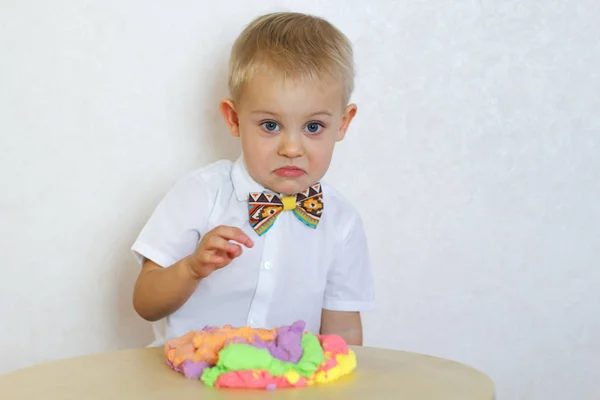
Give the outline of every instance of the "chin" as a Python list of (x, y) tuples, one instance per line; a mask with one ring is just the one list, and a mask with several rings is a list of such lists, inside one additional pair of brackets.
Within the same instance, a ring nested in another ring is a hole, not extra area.
[(303, 185), (302, 183), (298, 182), (283, 182), (281, 183), (276, 185), (274, 189), (275, 192), (280, 193), (284, 195), (294, 195), (297, 193), (303, 191), (307, 187), (310, 185)]

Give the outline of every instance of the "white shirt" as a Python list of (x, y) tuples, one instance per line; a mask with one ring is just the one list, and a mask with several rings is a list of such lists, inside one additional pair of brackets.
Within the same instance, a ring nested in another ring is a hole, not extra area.
[(189, 300), (177, 311), (164, 319), (164, 328), (155, 329), (156, 340), (152, 345), (162, 345), (166, 340), (209, 325), (251, 326), (271, 329), (278, 326), (290, 324), (299, 319), (306, 321), (306, 331), (319, 333), (322, 309), (342, 311), (365, 311), (374, 307), (374, 288), (367, 242), (359, 214), (341, 195), (325, 182), (321, 182), (324, 207), (321, 219), (316, 229), (306, 226), (290, 211), (281, 212), (268, 232), (259, 237), (249, 224), (248, 193), (266, 190), (249, 176), (241, 156), (236, 162), (222, 160), (188, 174), (174, 185), (157, 207), (131, 249), (139, 262), (149, 259), (163, 267), (172, 265), (195, 251), (202, 235), (220, 225), (238, 226), (254, 241), (254, 247), (249, 249), (242, 245), (242, 255), (201, 281)]

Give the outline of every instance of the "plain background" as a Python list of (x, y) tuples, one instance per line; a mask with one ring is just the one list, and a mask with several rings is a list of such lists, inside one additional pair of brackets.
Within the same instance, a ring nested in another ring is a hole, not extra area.
[(219, 158), (236, 158), (240, 147), (228, 134), (216, 107), (226, 93), (226, 64), (230, 45), (244, 25), (263, 12), (286, 10), (311, 12), (329, 19), (347, 34), (355, 46), (357, 73), (355, 101), (360, 109), (345, 141), (338, 146), (328, 179), (354, 203), (364, 217), (371, 245), (377, 285), (378, 310), (365, 315), (366, 344), (427, 353), (466, 363), (489, 374), (498, 386), (498, 399), (598, 399), (600, 395), (600, 102), (600, 4), (597, 0), (361, 1), (162, 1), (0, 0), (0, 372), (63, 357), (146, 345), (151, 337), (150, 326), (137, 317), (131, 307), (132, 287), (139, 269), (128, 249), (157, 203), (179, 176)]

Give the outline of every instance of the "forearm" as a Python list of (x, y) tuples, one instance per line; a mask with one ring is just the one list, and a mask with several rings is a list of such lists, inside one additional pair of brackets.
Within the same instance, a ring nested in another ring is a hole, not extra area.
[(356, 312), (348, 312), (332, 311), (323, 309), (322, 313), (320, 333), (324, 335), (334, 334), (343, 338), (348, 345), (362, 346), (363, 342), (363, 333), (360, 313)]
[(348, 345), (355, 346), (363, 346), (363, 338), (362, 329), (359, 327), (350, 328), (339, 330), (335, 333), (344, 339)]
[(186, 258), (169, 267), (163, 268), (150, 261), (145, 263), (135, 285), (133, 297), (133, 306), (137, 313), (143, 318), (149, 321), (155, 321), (163, 318), (178, 310), (190, 297), (196, 288), (200, 280), (194, 276), (188, 264), (188, 259)]

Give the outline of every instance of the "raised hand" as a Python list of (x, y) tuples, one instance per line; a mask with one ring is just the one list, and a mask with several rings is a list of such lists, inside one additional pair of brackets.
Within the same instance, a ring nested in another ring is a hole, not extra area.
[(229, 265), (231, 261), (242, 254), (242, 245), (248, 248), (253, 246), (252, 240), (239, 228), (228, 226), (218, 226), (204, 235), (201, 240), (194, 254), (188, 257), (189, 261), (190, 271), (196, 279), (202, 279), (207, 277), (214, 271)]

